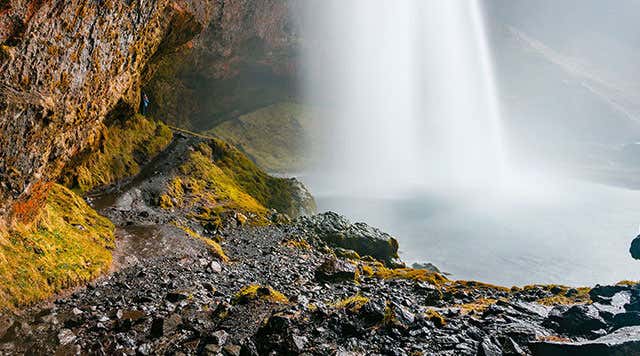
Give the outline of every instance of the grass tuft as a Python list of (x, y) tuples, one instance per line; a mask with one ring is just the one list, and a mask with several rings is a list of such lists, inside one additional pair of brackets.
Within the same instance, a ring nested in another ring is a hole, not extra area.
[(340, 309), (349, 311), (353, 313), (357, 313), (368, 301), (369, 303), (369, 298), (362, 296), (358, 294), (339, 301), (332, 305), (337, 309)]
[(220, 245), (220, 244), (213, 240), (202, 236), (187, 226), (174, 222), (174, 225), (182, 230), (190, 236), (199, 240), (200, 240), (206, 244), (209, 250), (209, 252), (218, 258), (223, 262), (228, 262), (229, 259)]
[(244, 287), (234, 295), (233, 300), (232, 300), (234, 304), (246, 304), (252, 301), (261, 300), (281, 304), (285, 304), (289, 303), (289, 299), (283, 294), (279, 292), (268, 286), (264, 286), (253, 284)]

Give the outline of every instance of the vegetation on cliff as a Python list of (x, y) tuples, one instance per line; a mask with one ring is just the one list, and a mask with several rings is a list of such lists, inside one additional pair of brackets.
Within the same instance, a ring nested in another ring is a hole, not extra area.
[(50, 183), (36, 185), (28, 199), (18, 202), (14, 206), (14, 222), (6, 229), (0, 229), (0, 309), (11, 308), (32, 303), (47, 297), (63, 289), (84, 283), (96, 277), (109, 268), (111, 261), (111, 251), (114, 247), (114, 226), (109, 220), (101, 216), (87, 205), (79, 196), (61, 185)]
[(64, 173), (62, 180), (66, 186), (76, 188), (84, 193), (101, 186), (108, 185), (128, 177), (134, 176), (140, 172), (140, 165), (157, 155), (171, 142), (173, 134), (170, 128), (161, 122), (152, 120), (140, 115), (136, 115), (123, 122), (117, 122), (104, 129), (102, 144), (96, 149), (92, 150), (77, 158), (75, 164), (70, 165)]
[(175, 176), (169, 179), (159, 199), (159, 205), (166, 209), (185, 209), (196, 212), (193, 216), (218, 226), (229, 212), (239, 212), (255, 218), (252, 221), (259, 224), (268, 222), (268, 209), (274, 209), (295, 216), (300, 209), (300, 203), (296, 198), (299, 194), (298, 187), (293, 180), (272, 177), (261, 170), (250, 160), (235, 148), (218, 139), (202, 138), (192, 151), (188, 152), (186, 159), (180, 166)]
[(232, 144), (247, 155), (259, 166), (266, 171), (284, 173), (301, 171), (308, 166), (310, 159), (308, 146), (312, 120), (312, 113), (302, 105), (290, 102), (280, 102), (241, 116), (236, 119), (225, 121), (208, 132)]

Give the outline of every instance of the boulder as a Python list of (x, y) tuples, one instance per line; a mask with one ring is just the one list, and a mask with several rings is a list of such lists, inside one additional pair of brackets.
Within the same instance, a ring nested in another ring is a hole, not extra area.
[(551, 326), (559, 332), (575, 336), (580, 336), (590, 334), (590, 332), (607, 328), (607, 325), (603, 318), (599, 315), (598, 309), (591, 305), (575, 305), (567, 309), (565, 307), (559, 306), (553, 309), (550, 313), (546, 321)]
[(627, 291), (631, 289), (631, 287), (626, 285), (621, 285), (605, 286), (597, 285), (589, 291), (589, 295), (591, 300), (595, 302), (598, 302), (606, 304), (610, 304), (611, 301), (614, 295), (618, 293), (623, 291)]
[(333, 212), (327, 212), (310, 217), (304, 217), (299, 219), (299, 223), (302, 227), (313, 231), (324, 242), (333, 247), (338, 247), (355, 251), (361, 256), (371, 256), (390, 265), (396, 265), (399, 263), (398, 256), (398, 243), (396, 239), (390, 235), (376, 228), (370, 226), (364, 223), (352, 223), (342, 216)]
[(640, 312), (632, 311), (633, 312), (628, 312), (616, 314), (612, 319), (612, 324), (614, 328), (620, 328), (630, 326), (640, 326)]
[(358, 275), (357, 266), (343, 259), (339, 259), (333, 256), (330, 256), (318, 267), (315, 273), (316, 279), (320, 281), (338, 282), (343, 281), (352, 281), (357, 279)]
[(631, 245), (629, 251), (631, 255), (634, 259), (640, 259), (640, 235), (639, 235), (634, 239), (632, 240)]
[(150, 330), (150, 336), (153, 338), (157, 338), (168, 335), (176, 330), (182, 323), (182, 319), (180, 315), (176, 314), (172, 314), (166, 317), (157, 317), (153, 319)]
[(429, 262), (423, 263), (416, 262), (411, 265), (411, 268), (416, 269), (426, 270), (432, 272), (445, 275), (449, 275), (450, 274), (446, 272), (442, 272), (438, 267), (433, 264)]
[(592, 356), (605, 355), (640, 355), (640, 326), (622, 328), (612, 333), (590, 341), (580, 342), (557, 342), (547, 341), (530, 343), (529, 348), (533, 355), (557, 356), (579, 356), (588, 355)]
[(306, 341), (301, 339), (293, 332), (291, 316), (286, 314), (276, 313), (269, 317), (269, 319), (260, 327), (255, 335), (255, 344), (259, 354), (267, 354), (275, 352), (275, 354), (284, 354), (291, 355), (300, 353), (300, 347), (304, 347)]
[(383, 299), (373, 299), (364, 304), (359, 311), (359, 315), (364, 321), (368, 325), (373, 325), (378, 324), (382, 322), (385, 316), (386, 304)]

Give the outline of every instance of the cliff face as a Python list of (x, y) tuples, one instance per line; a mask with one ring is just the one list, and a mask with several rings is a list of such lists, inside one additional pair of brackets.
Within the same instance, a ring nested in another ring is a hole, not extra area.
[[(172, 59), (185, 57), (191, 70), (215, 78), (234, 77), (235, 65), (248, 56), (247, 43), (257, 38), (262, 52), (267, 48), (280, 48), (282, 37), (280, 33), (286, 10), (284, 1), (272, 0), (148, 0), (140, 1), (110, 0), (99, 2), (89, 0), (55, 1), (34, 0), (4, 2), (0, 9), (0, 216), (6, 215), (13, 201), (28, 192), (33, 183), (43, 180), (54, 180), (71, 157), (88, 148), (97, 147), (101, 140), (104, 120), (123, 112), (131, 113), (138, 107), (141, 85), (152, 77), (157, 68), (170, 68)], [(188, 42), (204, 29), (204, 34), (194, 42)], [(268, 63), (272, 55), (255, 61)]]
[(152, 100), (151, 111), (155, 116), (175, 125), (194, 130), (205, 130), (222, 121), (287, 98), (293, 93), (293, 78), (296, 71), (296, 44), (299, 38), (289, 16), (292, 0), (237, 0), (224, 2), (223, 6), (215, 6), (211, 15), (213, 19), (200, 36), (191, 41), (179, 52), (164, 58), (157, 73), (144, 88)]

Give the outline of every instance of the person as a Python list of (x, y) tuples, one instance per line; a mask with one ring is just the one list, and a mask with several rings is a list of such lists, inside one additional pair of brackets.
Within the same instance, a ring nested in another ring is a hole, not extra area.
[(149, 104), (149, 99), (146, 93), (143, 92), (142, 94), (141, 113), (142, 115), (146, 115), (148, 106)]

